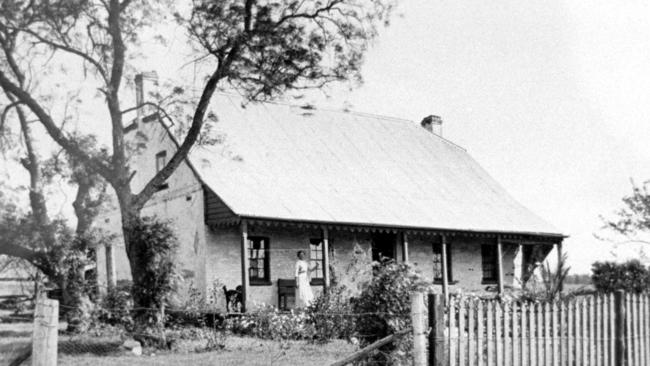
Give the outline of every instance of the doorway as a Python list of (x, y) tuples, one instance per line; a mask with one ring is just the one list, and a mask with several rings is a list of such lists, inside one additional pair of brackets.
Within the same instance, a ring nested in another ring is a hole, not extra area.
[(378, 262), (383, 261), (389, 259), (395, 259), (395, 249), (397, 241), (397, 235), (394, 233), (374, 233), (372, 236), (372, 260)]

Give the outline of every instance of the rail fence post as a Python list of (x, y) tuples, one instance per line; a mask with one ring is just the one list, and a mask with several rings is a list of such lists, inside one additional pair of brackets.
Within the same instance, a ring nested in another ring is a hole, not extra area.
[(626, 332), (625, 328), (626, 320), (626, 309), (624, 301), (625, 295), (624, 290), (617, 290), (614, 294), (615, 325), (615, 366), (626, 366), (626, 342), (625, 338)]
[(448, 366), (448, 357), (446, 352), (445, 323), (445, 300), (443, 296), (439, 294), (428, 294), (428, 317), (430, 333), (429, 334), (429, 365), (434, 366)]
[(411, 315), (413, 334), (413, 355), (414, 359), (413, 366), (427, 366), (427, 357), (426, 336), (427, 330), (425, 318), (425, 314), (426, 310), (424, 302), (424, 294), (421, 292), (413, 292), (411, 295)]
[(34, 316), (34, 326), (32, 340), (32, 366), (57, 366), (58, 331), (59, 304), (57, 300), (47, 299), (44, 293), (39, 296), (37, 301)]

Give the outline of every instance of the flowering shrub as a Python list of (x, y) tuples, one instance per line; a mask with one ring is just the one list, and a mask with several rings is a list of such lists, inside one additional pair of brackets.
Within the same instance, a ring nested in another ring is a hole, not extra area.
[[(409, 263), (397, 263), (392, 261), (373, 264), (374, 275), (360, 295), (352, 300), (352, 309), (358, 315), (356, 323), (356, 333), (362, 347), (372, 343), (391, 334), (407, 329), (411, 326), (410, 311), (410, 294), (415, 291), (430, 291), (432, 284), (424, 280), (413, 268)], [(411, 338), (408, 334), (397, 341), (380, 348), (378, 352), (365, 360), (370, 364), (410, 365)]]
[(308, 307), (306, 311), (309, 317), (309, 321), (313, 324), (314, 334), (314, 340), (318, 342), (325, 342), (335, 339), (351, 339), (355, 326), (355, 319), (351, 313), (352, 311), (347, 289), (343, 286), (333, 286), (316, 299), (312, 305)]
[(251, 336), (265, 339), (280, 340), (294, 340), (313, 339), (315, 331), (313, 325), (310, 321), (309, 315), (303, 311), (298, 311), (282, 312), (273, 306), (265, 305), (251, 312), (230, 318), (226, 322), (226, 328), (236, 334)]
[(94, 312), (93, 317), (95, 319), (100, 323), (123, 326), (127, 329), (131, 329), (133, 325), (132, 311), (133, 307), (133, 303), (131, 295), (132, 284), (128, 281), (120, 281), (114, 288), (110, 288)]

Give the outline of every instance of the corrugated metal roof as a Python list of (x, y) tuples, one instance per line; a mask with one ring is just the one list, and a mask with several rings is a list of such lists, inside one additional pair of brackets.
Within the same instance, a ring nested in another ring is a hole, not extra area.
[(219, 119), (214, 132), (223, 136), (224, 142), (216, 145), (195, 147), (190, 155), (191, 161), (206, 184), (239, 216), (302, 221), (469, 231), (560, 235), (559, 231), (516, 201), (462, 148), (427, 131), (414, 122), (384, 117), (345, 112), (309, 109), (280, 104), (250, 104), (243, 108), (239, 98), (220, 94), (213, 102), (213, 108)]

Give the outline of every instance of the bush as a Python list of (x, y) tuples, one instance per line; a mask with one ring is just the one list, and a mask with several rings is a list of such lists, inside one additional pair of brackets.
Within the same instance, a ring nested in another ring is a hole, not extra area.
[(522, 290), (520, 300), (524, 301), (541, 302), (551, 302), (560, 298), (562, 294), (562, 289), (571, 267), (567, 266), (568, 257), (564, 253), (553, 271), (547, 260), (541, 267), (541, 277), (539, 280), (534, 276), (526, 283)]
[(94, 318), (100, 322), (105, 324), (122, 326), (126, 329), (132, 329), (133, 323), (132, 313), (133, 307), (133, 303), (131, 295), (132, 285), (129, 281), (122, 281), (113, 288), (109, 289), (107, 293), (104, 297), (95, 311)]
[(249, 313), (229, 318), (226, 322), (226, 328), (236, 334), (274, 340), (298, 340), (313, 339), (315, 332), (313, 327), (306, 312), (302, 311), (281, 312), (276, 307), (269, 305), (265, 305)]
[[(360, 314), (356, 322), (356, 331), (361, 347), (366, 346), (382, 338), (400, 331), (408, 329), (411, 325), (410, 314), (410, 294), (415, 291), (432, 291), (431, 284), (425, 280), (407, 263), (397, 263), (393, 261), (373, 264), (374, 275), (359, 296), (352, 300), (352, 308), (355, 313)], [(366, 359), (370, 363), (397, 365), (410, 364), (411, 338), (409, 334), (394, 342), (379, 349), (380, 352)]]
[(314, 340), (318, 342), (325, 342), (335, 339), (350, 339), (355, 329), (355, 319), (350, 315), (352, 311), (347, 289), (342, 286), (333, 286), (316, 299), (306, 310), (310, 322), (313, 326), (314, 332)]
[(218, 307), (218, 301), (223, 291), (220, 287), (220, 282), (215, 282), (211, 290), (204, 296), (197, 288), (190, 284), (187, 295), (186, 301), (177, 309), (171, 309), (167, 312), (166, 325), (179, 326), (210, 327), (213, 328), (220, 327), (223, 323), (224, 317), (221, 310)]
[(597, 290), (603, 292), (613, 292), (617, 290), (623, 290), (629, 292), (639, 293), (648, 291), (650, 284), (650, 270), (637, 260), (630, 260), (624, 263), (606, 262), (595, 262), (592, 266), (592, 282)]
[(145, 217), (137, 220), (129, 229), (129, 242), (131, 246), (129, 256), (133, 277), (133, 288), (132, 295), (136, 308), (135, 317), (138, 322), (145, 326), (153, 324), (160, 325), (165, 320), (161, 318), (162, 310), (176, 289), (176, 284), (180, 277), (175, 264), (174, 255), (178, 245), (178, 241), (169, 224), (154, 217)]

